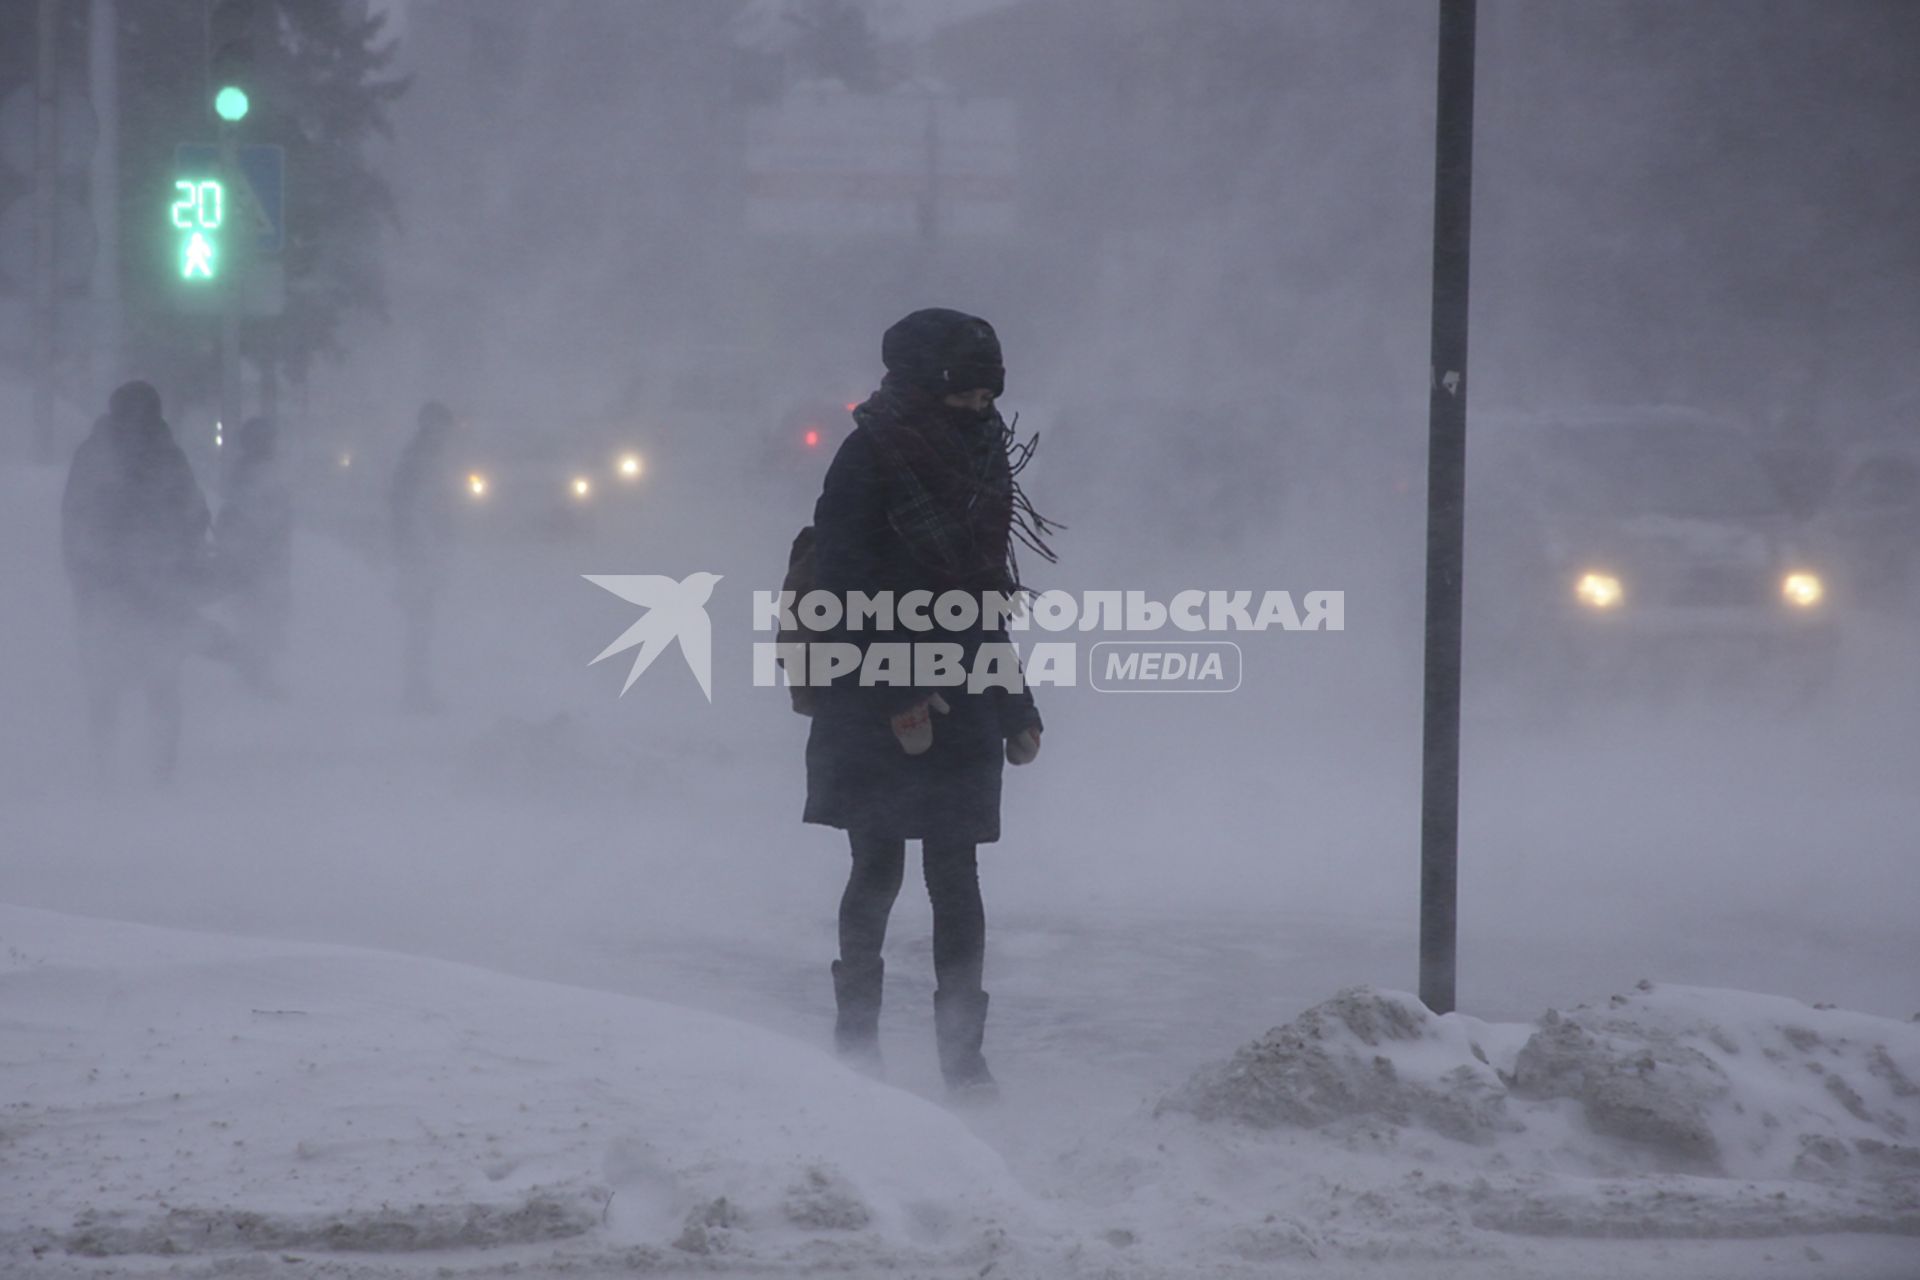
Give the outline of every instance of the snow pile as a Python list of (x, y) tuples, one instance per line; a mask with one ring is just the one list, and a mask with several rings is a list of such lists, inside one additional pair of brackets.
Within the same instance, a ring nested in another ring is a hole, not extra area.
[(1162, 1110), (1186, 1110), (1203, 1119), (1225, 1121), (1265, 1129), (1281, 1127), (1311, 1128), (1348, 1122), (1418, 1124), (1461, 1141), (1484, 1144), (1521, 1126), (1505, 1113), (1505, 1085), (1461, 1019), (1436, 1019), (1414, 996), (1351, 987), (1238, 1052), (1225, 1063), (1204, 1070), (1161, 1104)]
[[(1633, 994), (1544, 1016), (1537, 1025), (1492, 1024), (1459, 1015), (1433, 1016), (1413, 996), (1364, 988), (1348, 989), (1193, 1077), (1154, 1110), (1170, 1158), (1184, 1165), (1223, 1242), (1246, 1238), (1247, 1216), (1264, 1206), (1263, 1231), (1300, 1253), (1372, 1249), (1384, 1233), (1403, 1240), (1423, 1235), (1443, 1256), (1475, 1256), (1493, 1234), (1734, 1238), (1841, 1232), (1920, 1236), (1920, 1025), (1749, 993), (1644, 983)], [(1137, 1203), (1143, 1187), (1132, 1178), (1122, 1192)]]
[(1122, 1124), (1088, 1123), (1075, 1142), (1011, 1100), (974, 1122), (1029, 1152), (1030, 1196), (997, 1155), (944, 1110), (846, 1071), (820, 1050), (721, 1019), (624, 997), (370, 951), (188, 934), (0, 906), (0, 1274), (50, 1280), (117, 1269), (199, 1276), (309, 1264), (335, 1275), (648, 1273), (1103, 1277), (1265, 1276), (1314, 1260), (1330, 1278), (1385, 1275), (1610, 1277), (1634, 1273), (1623, 1250), (1657, 1248), (1658, 1275), (1906, 1280), (1920, 1231), (1920, 1026), (1744, 993), (1661, 986), (1519, 1026), (1429, 1015), (1411, 996), (1360, 988), (1342, 992)]
[(1512, 1090), (1518, 1099), (1577, 1102), (1586, 1127), (1607, 1144), (1605, 1164), (1633, 1152), (1655, 1167), (1723, 1177), (1899, 1180), (1920, 1175), (1920, 1025), (1803, 1004), (1784, 998), (1643, 984), (1631, 997), (1614, 997), (1605, 1007), (1547, 1014), (1513, 1063)]
[(1163, 1102), (1161, 1108), (1261, 1128), (1417, 1125), (1460, 1141), (1489, 1146), (1506, 1133), (1565, 1128), (1569, 1153), (1601, 1175), (1628, 1168), (1726, 1177), (1843, 1180), (1859, 1175), (1891, 1180), (1920, 1173), (1920, 1026), (1780, 998), (1643, 983), (1632, 996), (1614, 996), (1604, 1007), (1547, 1012), (1535, 1029), (1489, 1024), (1457, 1015), (1435, 1017), (1411, 994), (1350, 988), (1201, 1073)]
[(1025, 1196), (999, 1158), (946, 1112), (846, 1071), (822, 1051), (717, 1018), (625, 997), (509, 978), (461, 966), (340, 948), (218, 938), (0, 907), (0, 1038), (9, 1048), (0, 1066), (0, 1202), (0, 1270), (21, 1275), (35, 1258), (203, 1254), (232, 1250), (402, 1252), (536, 1243), (591, 1266), (986, 1266), (1033, 1230)]

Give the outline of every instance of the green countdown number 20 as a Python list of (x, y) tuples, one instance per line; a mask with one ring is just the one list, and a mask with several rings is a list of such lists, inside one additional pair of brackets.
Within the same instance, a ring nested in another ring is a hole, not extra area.
[(170, 208), (173, 226), (183, 229), (217, 230), (224, 221), (224, 191), (221, 183), (213, 180), (195, 181), (182, 179), (175, 182), (175, 191), (181, 195)]

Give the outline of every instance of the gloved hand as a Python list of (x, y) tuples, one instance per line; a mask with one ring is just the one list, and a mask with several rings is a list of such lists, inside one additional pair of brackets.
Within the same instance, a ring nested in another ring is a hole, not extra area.
[(951, 708), (941, 696), (936, 692), (926, 699), (893, 716), (890, 721), (892, 730), (903, 750), (910, 755), (920, 755), (929, 750), (933, 743), (932, 712), (947, 714)]
[(1041, 746), (1041, 731), (1036, 727), (1030, 727), (1007, 739), (1005, 749), (1005, 756), (1008, 763), (1018, 766), (1030, 763), (1038, 756)]

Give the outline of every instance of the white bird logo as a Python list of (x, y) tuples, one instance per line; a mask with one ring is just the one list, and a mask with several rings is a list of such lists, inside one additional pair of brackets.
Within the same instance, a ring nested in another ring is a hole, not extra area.
[(581, 575), (588, 581), (647, 611), (626, 631), (588, 664), (592, 665), (629, 648), (640, 646), (622, 690), (622, 696), (670, 644), (677, 640), (685, 660), (710, 703), (711, 629), (705, 606), (722, 575), (698, 571), (679, 581), (663, 575)]

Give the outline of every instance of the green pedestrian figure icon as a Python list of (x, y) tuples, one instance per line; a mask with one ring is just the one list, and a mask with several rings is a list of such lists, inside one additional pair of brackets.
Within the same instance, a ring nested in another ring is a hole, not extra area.
[(188, 280), (199, 279), (212, 280), (214, 276), (214, 252), (212, 244), (202, 232), (196, 231), (185, 243), (181, 277)]

